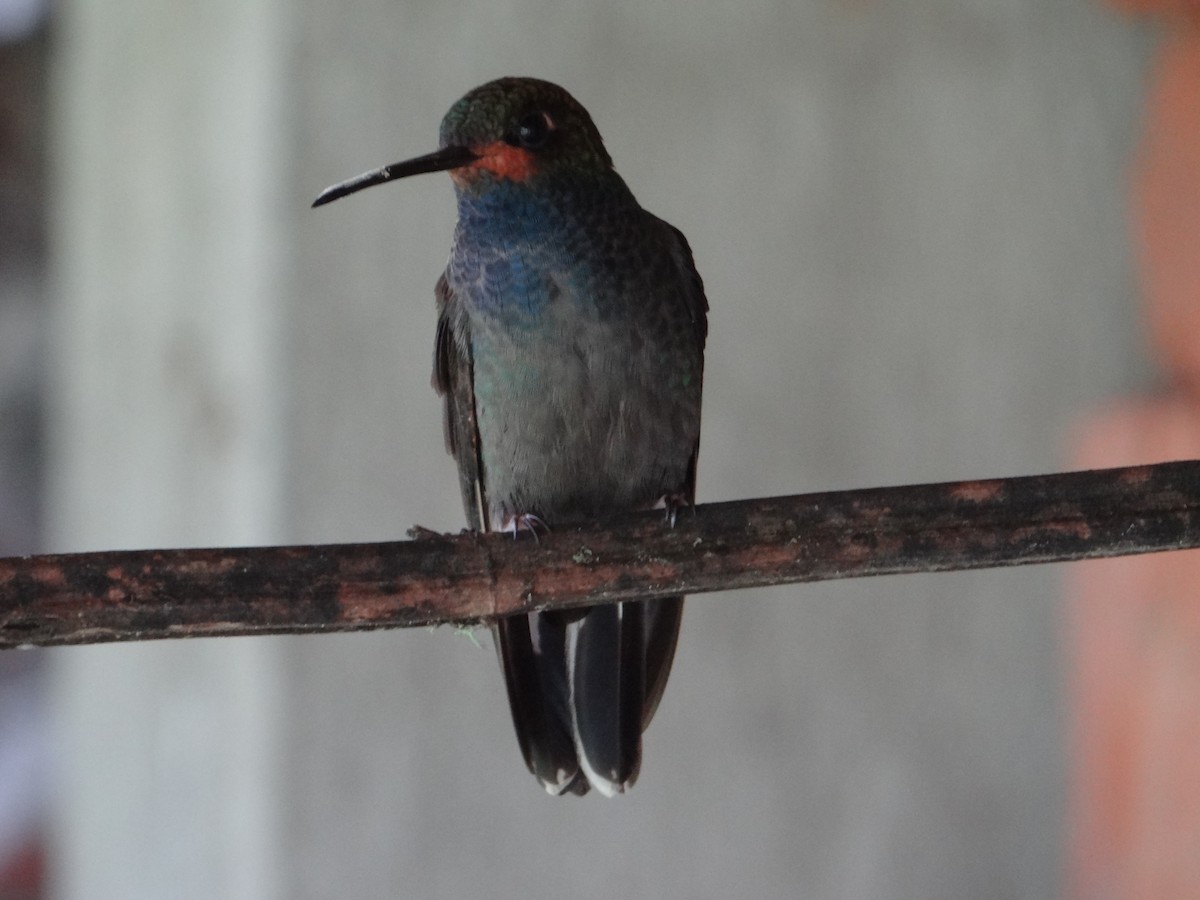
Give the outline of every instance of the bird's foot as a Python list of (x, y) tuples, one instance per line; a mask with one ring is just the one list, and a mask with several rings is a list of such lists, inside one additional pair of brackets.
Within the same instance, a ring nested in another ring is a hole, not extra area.
[(515, 541), (521, 531), (528, 531), (537, 542), (541, 533), (549, 533), (550, 529), (544, 520), (532, 513), (519, 513), (507, 517), (500, 530), (511, 533)]
[(679, 510), (695, 507), (689, 496), (681, 492), (676, 492), (663, 495), (655, 504), (653, 508), (665, 510), (666, 520), (673, 529), (676, 523)]

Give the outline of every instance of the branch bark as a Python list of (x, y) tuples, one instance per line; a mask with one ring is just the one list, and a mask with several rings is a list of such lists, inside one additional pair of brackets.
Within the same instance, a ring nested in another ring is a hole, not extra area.
[(466, 533), (387, 543), (220, 549), (118, 551), (0, 559), (0, 647), (267, 633), (301, 633), (485, 622), (513, 613), (653, 597), (872, 575), (997, 567), (1175, 550), (1200, 546), (1200, 461), (1016, 478), (856, 490), (701, 505), (680, 515), (674, 528), (666, 527), (661, 513), (639, 513), (555, 531), (538, 539)]

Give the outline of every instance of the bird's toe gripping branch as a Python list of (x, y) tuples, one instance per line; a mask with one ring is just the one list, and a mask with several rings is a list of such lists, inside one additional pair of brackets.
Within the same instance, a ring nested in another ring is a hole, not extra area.
[(511, 534), (515, 540), (521, 531), (526, 531), (534, 537), (535, 541), (539, 540), (539, 534), (549, 534), (551, 529), (543, 519), (535, 514), (529, 513), (518, 513), (507, 516), (500, 530)]
[(680, 511), (684, 509), (694, 509), (694, 504), (692, 500), (686, 493), (676, 492), (663, 495), (654, 505), (654, 509), (665, 509), (665, 517), (670, 526), (674, 528)]

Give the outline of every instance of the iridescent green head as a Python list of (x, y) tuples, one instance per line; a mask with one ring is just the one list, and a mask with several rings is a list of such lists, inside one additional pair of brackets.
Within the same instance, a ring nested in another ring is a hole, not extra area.
[(501, 181), (535, 183), (542, 177), (563, 173), (600, 174), (612, 171), (612, 162), (587, 111), (563, 88), (544, 80), (511, 77), (499, 79), (473, 89), (453, 105), (442, 121), (437, 152), (377, 169), (326, 189), (312, 205), (318, 206), (369, 186), (416, 174), (448, 170), (459, 190), (482, 191)]
[(477, 159), (466, 167), (451, 169), (451, 175), (460, 186), (493, 180), (527, 181), (541, 174), (565, 168), (575, 172), (603, 172), (611, 169), (612, 164), (599, 133), (586, 110), (565, 90), (550, 82), (528, 78), (502, 78), (474, 89), (452, 106), (441, 123), (439, 147), (466, 147), (476, 154)]

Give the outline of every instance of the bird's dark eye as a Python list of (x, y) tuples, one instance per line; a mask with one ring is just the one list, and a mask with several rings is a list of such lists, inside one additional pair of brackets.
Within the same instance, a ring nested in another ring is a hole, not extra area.
[(551, 131), (550, 118), (543, 112), (536, 112), (525, 116), (518, 122), (516, 133), (516, 143), (523, 148), (534, 150), (544, 147)]

